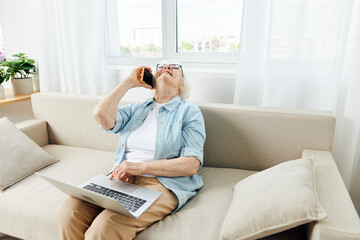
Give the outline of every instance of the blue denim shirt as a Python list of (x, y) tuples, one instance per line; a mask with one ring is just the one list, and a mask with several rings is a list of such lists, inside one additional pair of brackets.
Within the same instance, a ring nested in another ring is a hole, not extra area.
[[(176, 158), (184, 156), (192, 156), (197, 158), (200, 162), (201, 167), (203, 164), (203, 148), (206, 136), (204, 120), (200, 109), (193, 103), (187, 101), (183, 101), (178, 95), (159, 109), (158, 118), (156, 142), (155, 155), (155, 160), (164, 159), (170, 160)], [(115, 159), (115, 166), (122, 162), (125, 150), (125, 145), (130, 134), (141, 125), (154, 105), (154, 100), (150, 98), (142, 102), (118, 107), (118, 111), (116, 117), (116, 122), (114, 128), (105, 131), (115, 133), (120, 133), (119, 142)], [(192, 198), (203, 185), (202, 177), (197, 174), (189, 177), (171, 177), (157, 176), (157, 178), (164, 186), (172, 191), (178, 198), (179, 204), (175, 212), (181, 208), (188, 200)]]

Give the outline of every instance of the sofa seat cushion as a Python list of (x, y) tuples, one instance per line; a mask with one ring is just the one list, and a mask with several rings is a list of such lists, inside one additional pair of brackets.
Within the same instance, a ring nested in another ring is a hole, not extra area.
[[(0, 232), (13, 236), (25, 239), (59, 239), (56, 224), (56, 210), (60, 203), (68, 197), (63, 193), (38, 176), (33, 174), (0, 193)], [(105, 174), (111, 169), (114, 162), (115, 153), (96, 150), (58, 145), (47, 145), (42, 148), (60, 161), (41, 170), (39, 172), (43, 174), (48, 175), (74, 185), (77, 185), (98, 174)]]

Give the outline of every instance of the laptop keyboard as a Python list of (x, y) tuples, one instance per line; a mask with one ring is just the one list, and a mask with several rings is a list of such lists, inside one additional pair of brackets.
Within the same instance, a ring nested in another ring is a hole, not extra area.
[(83, 188), (90, 191), (112, 198), (120, 202), (128, 211), (132, 212), (136, 212), (142, 205), (146, 203), (146, 200), (139, 198), (111, 189), (92, 183), (88, 185), (87, 185)]

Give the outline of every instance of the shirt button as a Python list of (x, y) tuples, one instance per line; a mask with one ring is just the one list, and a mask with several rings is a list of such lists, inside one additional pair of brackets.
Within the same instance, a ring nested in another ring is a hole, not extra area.
[(124, 147), (124, 144), (121, 144), (122, 147)]
[(129, 133), (131, 130), (132, 129), (129, 129)]

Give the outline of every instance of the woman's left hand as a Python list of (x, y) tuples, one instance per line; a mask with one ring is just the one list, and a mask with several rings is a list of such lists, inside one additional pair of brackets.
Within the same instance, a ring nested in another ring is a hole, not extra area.
[(112, 173), (110, 176), (110, 180), (114, 178), (115, 178), (119, 181), (125, 181), (131, 176), (136, 175), (134, 176), (143, 175), (144, 173), (144, 164), (142, 163), (136, 163), (125, 161), (123, 161), (123, 162), (114, 168)]

